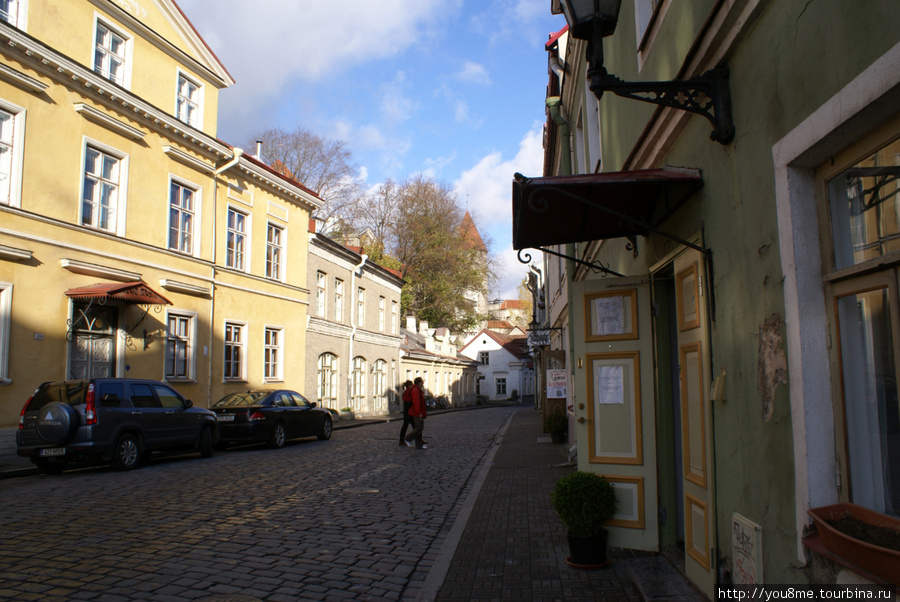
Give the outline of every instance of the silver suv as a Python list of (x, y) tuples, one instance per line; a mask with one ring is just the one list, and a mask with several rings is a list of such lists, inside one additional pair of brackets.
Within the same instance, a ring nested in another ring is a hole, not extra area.
[(31, 459), (43, 473), (61, 472), (71, 463), (106, 461), (119, 470), (133, 470), (150, 452), (167, 451), (199, 450), (203, 458), (210, 457), (218, 438), (218, 428), (214, 412), (196, 406), (168, 385), (160, 381), (133, 379), (98, 378), (43, 383), (29, 399), (21, 412), (17, 434), (17, 454)]

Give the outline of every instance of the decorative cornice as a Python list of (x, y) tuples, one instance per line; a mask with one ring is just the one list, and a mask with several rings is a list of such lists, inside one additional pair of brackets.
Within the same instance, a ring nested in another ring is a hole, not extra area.
[(84, 103), (77, 103), (73, 105), (75, 111), (87, 119), (132, 140), (142, 140), (145, 135), (143, 131), (133, 127), (98, 110)]
[(29, 250), (15, 248), (4, 245), (0, 245), (0, 257), (11, 260), (29, 260), (33, 257), (33, 252)]
[(186, 153), (170, 145), (162, 145), (163, 152), (171, 158), (197, 170), (205, 173), (212, 174), (215, 172), (215, 166), (209, 164)]
[(39, 93), (44, 92), (49, 86), (44, 83), (18, 71), (6, 65), (0, 64), (0, 78), (28, 91)]
[(201, 297), (211, 297), (211, 287), (206, 287), (188, 284), (168, 279), (161, 279), (159, 282), (160, 286), (165, 289), (170, 291)]
[(85, 262), (73, 259), (64, 258), (59, 261), (62, 267), (74, 273), (98, 277), (107, 278), (113, 280), (125, 282), (141, 280), (141, 274), (136, 272), (132, 272), (115, 268)]

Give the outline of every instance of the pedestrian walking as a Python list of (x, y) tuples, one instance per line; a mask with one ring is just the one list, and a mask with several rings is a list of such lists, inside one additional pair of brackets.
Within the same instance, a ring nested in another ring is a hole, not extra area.
[(413, 424), (413, 422), (409, 412), (412, 406), (412, 396), (413, 382), (408, 380), (403, 383), (404, 389), (402, 396), (403, 414), (403, 422), (400, 432), (399, 445), (402, 446), (406, 445), (405, 437), (409, 426)]
[(412, 441), (415, 440), (416, 448), (423, 449), (427, 448), (422, 436), (424, 428), (424, 423), (426, 416), (426, 410), (423, 387), (423, 378), (417, 377), (411, 390), (412, 404), (409, 413), (413, 422), (413, 431), (406, 435), (405, 440), (407, 446), (412, 446)]

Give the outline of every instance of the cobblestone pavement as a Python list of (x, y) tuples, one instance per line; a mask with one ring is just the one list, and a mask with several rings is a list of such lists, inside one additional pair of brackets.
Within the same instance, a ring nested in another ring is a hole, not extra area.
[(414, 600), (421, 590), (456, 517), (503, 424), (522, 406), (455, 412), (429, 417), (426, 428), (429, 449), (419, 450), (397, 446), (398, 422), (337, 431), (331, 441), (303, 440), (280, 450), (251, 448), (219, 453), (206, 461), (195, 455), (154, 461), (136, 471), (121, 473), (104, 468), (69, 471), (60, 475), (5, 479), (0, 489), (0, 600), (192, 600), (196, 599), (331, 600)]

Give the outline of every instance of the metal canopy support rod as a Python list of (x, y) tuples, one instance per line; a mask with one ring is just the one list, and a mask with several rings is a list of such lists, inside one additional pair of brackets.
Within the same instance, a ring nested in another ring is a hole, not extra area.
[[(607, 275), (611, 275), (620, 277), (624, 277), (624, 275), (609, 269), (598, 262), (587, 262), (578, 258), (569, 256), (549, 249), (544, 247), (533, 247), (544, 253), (570, 260), (580, 265), (585, 266), (595, 271), (601, 272)], [(524, 249), (518, 250), (518, 259), (520, 263), (527, 264), (532, 261), (532, 257), (530, 253), (523, 254)]]

